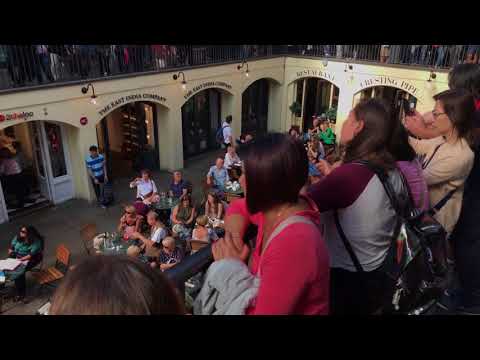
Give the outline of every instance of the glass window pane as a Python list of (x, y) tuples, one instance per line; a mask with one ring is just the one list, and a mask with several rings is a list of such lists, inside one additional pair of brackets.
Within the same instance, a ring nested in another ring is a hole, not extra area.
[(45, 130), (47, 137), (47, 145), (50, 156), (52, 169), (52, 173), (54, 178), (62, 176), (67, 175), (66, 163), (60, 126), (52, 123), (45, 122)]

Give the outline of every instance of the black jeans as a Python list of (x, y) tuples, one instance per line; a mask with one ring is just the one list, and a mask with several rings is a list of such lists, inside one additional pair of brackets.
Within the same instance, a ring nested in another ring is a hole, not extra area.
[(99, 184), (98, 183), (97, 185), (92, 177), (91, 180), (95, 193), (98, 204), (103, 202), (103, 186), (105, 181), (104, 176), (105, 175), (100, 176), (95, 178), (98, 180)]
[(3, 190), (14, 193), (17, 201), (17, 207), (22, 209), (25, 203), (25, 198), (28, 192), (26, 187), (25, 180), (23, 173), (18, 174), (5, 176), (4, 179), (4, 183), (5, 189)]
[(384, 273), (379, 270), (375, 270), (370, 272), (365, 272), (362, 274), (345, 270), (340, 268), (331, 268), (330, 275), (330, 313), (333, 315), (367, 315), (373, 313), (386, 303), (391, 289), (393, 289), (393, 285)]

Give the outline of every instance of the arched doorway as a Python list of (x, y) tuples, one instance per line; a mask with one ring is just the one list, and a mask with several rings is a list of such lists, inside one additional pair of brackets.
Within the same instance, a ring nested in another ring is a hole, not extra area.
[(70, 152), (67, 137), (67, 130), (71, 132), (64, 123), (52, 121), (30, 121), (7, 127), (0, 131), (0, 172), (1, 180), (0, 203), (0, 222), (6, 221), (10, 218), (25, 214), (40, 208), (68, 200), (74, 198), (74, 187)]
[(409, 93), (404, 90), (395, 87), (385, 86), (376, 86), (367, 88), (361, 91), (354, 96), (354, 105), (360, 101), (366, 99), (373, 98), (381, 100), (389, 110), (393, 118), (400, 121), (404, 116), (404, 99), (413, 105), (415, 109), (418, 100), (416, 97)]
[(308, 77), (297, 80), (294, 87), (295, 91), (294, 96), (294, 101), (298, 106), (299, 112), (294, 115), (301, 117), (301, 124), (303, 131), (305, 131), (313, 126), (313, 117), (325, 114), (330, 121), (334, 124), (336, 123), (336, 116), (338, 105), (339, 89), (336, 85), (325, 79), (314, 77)]
[(159, 167), (159, 149), (157, 129), (157, 111), (156, 104), (149, 102), (132, 102), (112, 111), (97, 124), (97, 138), (100, 152), (106, 155), (108, 173), (111, 178), (119, 178), (130, 177), (144, 168), (156, 171)]
[(241, 131), (242, 134), (250, 134), (256, 137), (265, 134), (268, 130), (268, 114), (269, 92), (269, 86), (270, 88), (269, 80), (265, 79), (260, 79), (249, 85), (242, 95), (242, 108)]
[(219, 144), (215, 140), (217, 130), (221, 125), (221, 110), (222, 94), (218, 89), (210, 88), (202, 91), (189, 98), (186, 103), (182, 106), (182, 125), (183, 151), (184, 159), (187, 159), (195, 155), (219, 148)]

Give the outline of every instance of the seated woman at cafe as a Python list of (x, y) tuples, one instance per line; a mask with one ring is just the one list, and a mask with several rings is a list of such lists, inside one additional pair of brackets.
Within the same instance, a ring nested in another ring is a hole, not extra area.
[(67, 273), (54, 294), (49, 312), (50, 315), (158, 315), (171, 314), (180, 315), (185, 314), (184, 306), (173, 286), (167, 278), (159, 272), (154, 270), (137, 260), (126, 256), (99, 256), (88, 257)]
[(192, 240), (201, 241), (208, 243), (212, 241), (214, 241), (218, 240), (218, 237), (215, 231), (211, 228), (207, 228), (207, 225), (209, 221), (208, 217), (205, 215), (200, 215), (202, 216), (198, 216), (196, 221), (196, 225), (192, 233)]
[(208, 194), (206, 203), (205, 204), (205, 214), (208, 218), (213, 219), (217, 219), (222, 220), (224, 216), (224, 207), (222, 202), (219, 197), (215, 192), (211, 191)]
[(194, 207), (192, 205), (191, 198), (188, 194), (182, 196), (178, 205), (173, 209), (172, 216), (172, 223), (181, 225), (185, 227), (189, 228), (193, 227), (194, 223), (195, 215), (196, 212)]
[(151, 174), (149, 170), (145, 169), (141, 171), (141, 178), (137, 178), (130, 183), (130, 188), (136, 187), (137, 191), (136, 198), (141, 198), (145, 204), (150, 205), (148, 204), (154, 203), (158, 201), (158, 196), (157, 189), (155, 183), (151, 178)]
[(167, 230), (165, 226), (161, 221), (158, 214), (154, 211), (150, 211), (147, 215), (147, 222), (150, 227), (150, 236), (146, 237), (139, 232), (134, 232), (131, 236), (131, 238), (140, 240), (144, 244), (148, 247), (148, 246), (153, 247), (160, 247), (162, 241), (168, 234)]
[[(165, 238), (162, 242), (163, 246), (158, 259), (158, 265), (160, 270), (164, 271), (169, 269), (181, 262), (184, 256), (182, 250), (177, 246), (174, 238), (169, 236)], [(151, 264), (152, 268), (155, 265)]]
[(229, 145), (227, 149), (227, 152), (224, 159), (224, 167), (228, 169), (232, 167), (235, 164), (239, 164), (241, 161), (239, 156), (237, 155), (235, 147), (231, 145)]
[(133, 233), (140, 232), (143, 220), (143, 216), (137, 214), (135, 206), (129, 205), (124, 208), (124, 213), (121, 218), (119, 223), (118, 230), (122, 236), (122, 237), (126, 242), (131, 238)]
[(312, 155), (316, 160), (323, 159), (324, 159), (325, 155), (325, 150), (322, 144), (318, 138), (319, 137), (314, 137), (308, 142), (307, 149), (307, 153), (308, 155)]
[(15, 285), (17, 293), (14, 301), (24, 300), (26, 295), (26, 272), (33, 268), (42, 261), (43, 257), (44, 241), (44, 237), (39, 233), (35, 227), (31, 226), (22, 226), (18, 234), (12, 239), (8, 252), (8, 257), (17, 259), (24, 262), (28, 262), (26, 266), (26, 271), (15, 280)]

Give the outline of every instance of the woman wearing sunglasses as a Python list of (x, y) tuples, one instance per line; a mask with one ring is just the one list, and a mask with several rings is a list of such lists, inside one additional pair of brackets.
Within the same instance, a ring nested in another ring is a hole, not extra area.
[(131, 238), (133, 233), (141, 231), (141, 226), (143, 221), (143, 217), (137, 214), (135, 206), (130, 205), (125, 207), (125, 211), (123, 216), (121, 217), (119, 226), (118, 227), (118, 231), (121, 233), (124, 240), (127, 241)]
[(13, 239), (8, 250), (8, 254), (10, 258), (15, 258), (27, 264), (25, 272), (15, 280), (15, 286), (17, 291), (17, 295), (15, 298), (15, 302), (20, 300), (25, 301), (26, 291), (26, 272), (34, 267), (41, 262), (43, 258), (44, 240), (43, 236), (39, 234), (35, 227), (31, 226), (22, 226), (18, 234)]

